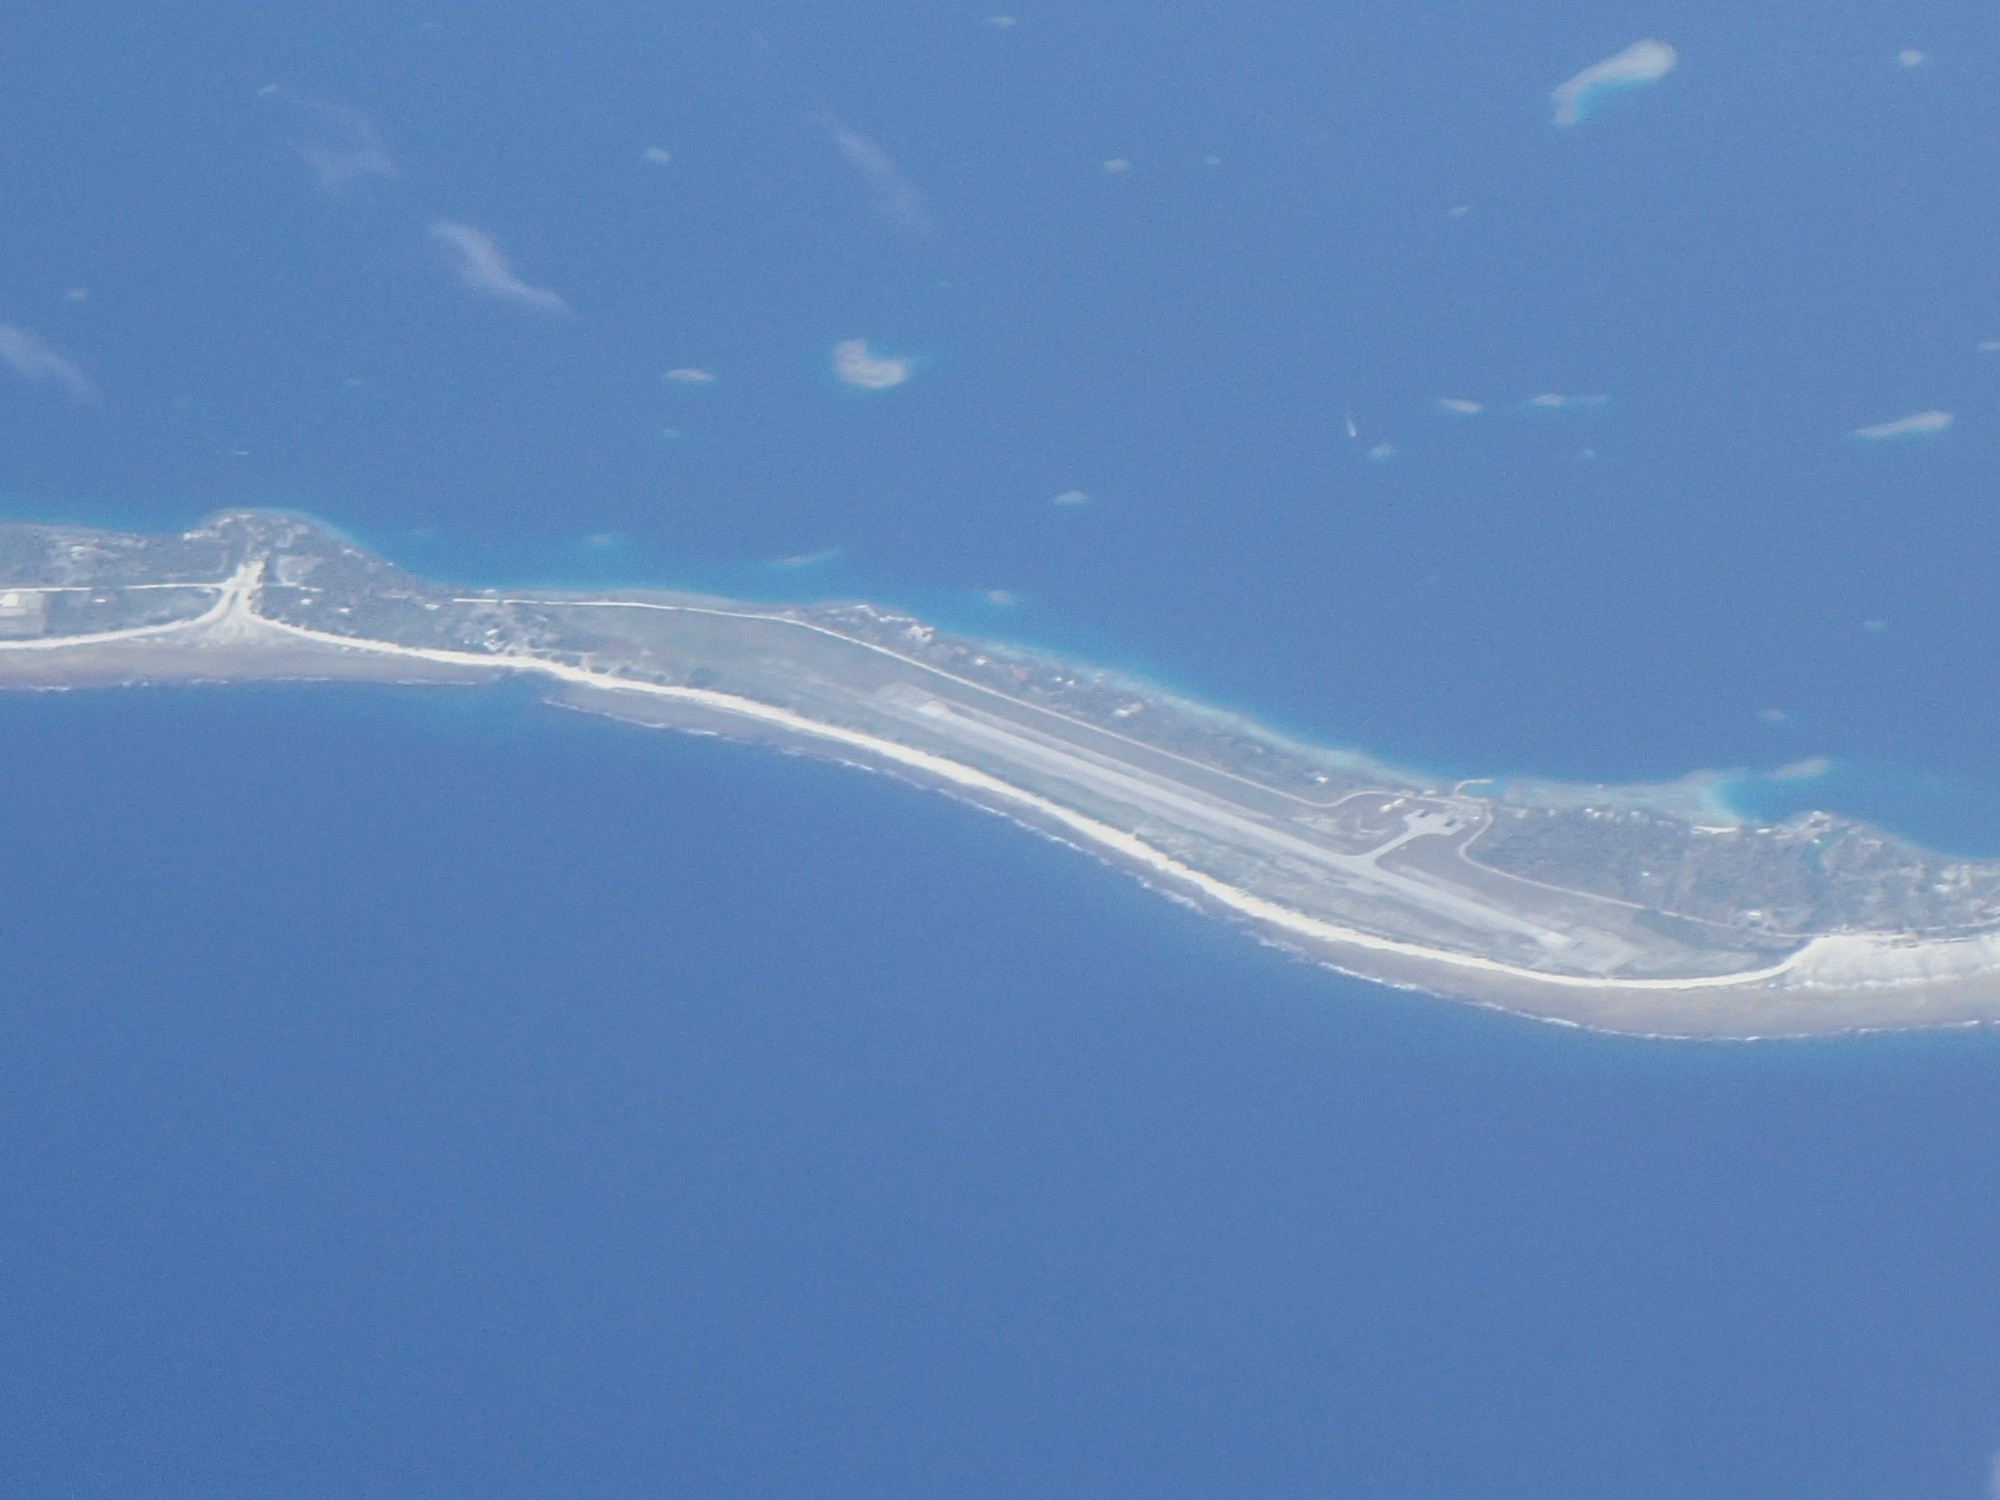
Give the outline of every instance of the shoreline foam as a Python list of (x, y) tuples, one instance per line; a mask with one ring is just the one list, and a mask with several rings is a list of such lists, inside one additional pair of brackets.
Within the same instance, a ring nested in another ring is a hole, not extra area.
[[(214, 584), (214, 604), (195, 617), (67, 636), (0, 640), (0, 685), (51, 687), (108, 683), (351, 680), (477, 684), (526, 675), (549, 683), (559, 701), (620, 719), (773, 741), (890, 772), (990, 810), (1091, 853), (1167, 894), (1247, 927), (1267, 941), (1358, 977), (1593, 1029), (1650, 1035), (1756, 1037), (1958, 1024), (2000, 1018), (2000, 930), (1932, 937), (1903, 932), (1817, 933), (1761, 964), (1675, 975), (1564, 971), (1378, 932), (1310, 912), (1190, 863), (1146, 836), (949, 754), (712, 687), (648, 680), (524, 650), (470, 651), (326, 631), (258, 612), (266, 559), (257, 555)], [(1710, 811), (1715, 778), (1690, 778), (1655, 788), (1581, 788), (1524, 782), (1508, 786), (1494, 805), (1532, 795), (1538, 807), (1597, 806), (1620, 797), (1642, 817)], [(933, 672), (940, 670), (805, 619), (642, 600), (510, 600), (484, 595), (458, 602), (483, 607), (523, 604), (692, 612), (811, 632)], [(1381, 866), (1382, 853), (1434, 830), (1415, 824), (1365, 857), (1327, 854), (1390, 892), (1410, 889), (1448, 915), (1454, 900), (1476, 917), (1495, 913), (1423, 878)], [(1570, 941), (1533, 923), (1516, 923), (1519, 932)], [(1025, 745), (1019, 725), (1001, 740)], [(1349, 754), (1345, 759), (1377, 770), (1372, 759)]]

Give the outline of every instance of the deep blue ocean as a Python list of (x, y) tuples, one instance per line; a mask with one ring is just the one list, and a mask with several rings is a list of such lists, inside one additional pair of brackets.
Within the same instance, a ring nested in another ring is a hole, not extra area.
[(1, 1492), (11, 1495), (1258, 1495), (1983, 1496), (2000, 1422), (1998, 1039), (1988, 1033), (1800, 1045), (1664, 1046), (1564, 1031), (1330, 978), (1161, 901), (1121, 875), (989, 816), (875, 776), (468, 695), (304, 688), (56, 695), (0, 700), (9, 792), (0, 815), (0, 915), (8, 968), (0, 1015)]
[[(414, 568), (470, 582), (665, 582), (776, 597), (865, 596), (1133, 670), (1295, 730), (1440, 771), (1626, 780), (1736, 767), (1738, 803), (1767, 815), (1831, 804), (1963, 853), (2000, 853), (2000, 286), (2000, 15), (1975, 6), (1624, 4), (902, 5), (104, 4), (0, 13), (0, 516), (167, 529), (238, 504), (306, 509)], [(1405, 997), (1307, 969), (1000, 821), (874, 776), (559, 714), (516, 694), (304, 689), (53, 694), (0, 704), (0, 1494), (1988, 1496), (2000, 1427), (2000, 1042), (1981, 1034), (1736, 1048), (1616, 1042)], [(1673, 71), (1552, 124), (1551, 89), (1645, 37), (1677, 49)]]

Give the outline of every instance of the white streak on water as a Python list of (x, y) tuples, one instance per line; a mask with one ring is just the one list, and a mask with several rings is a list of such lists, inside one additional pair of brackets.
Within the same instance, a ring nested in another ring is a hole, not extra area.
[(52, 381), (64, 387), (75, 400), (93, 403), (99, 397), (94, 384), (74, 362), (58, 353), (31, 331), (0, 323), (0, 361), (22, 379), (37, 381)]
[(323, 190), (335, 193), (370, 177), (397, 177), (399, 169), (370, 117), (351, 106), (292, 93), (273, 83), (258, 90), (261, 97), (273, 98), (289, 106), (311, 122), (310, 136), (298, 148)]
[(1879, 441), (1933, 434), (1943, 431), (1951, 425), (1954, 419), (1951, 413), (1939, 410), (1925, 410), (1896, 420), (1854, 429), (1852, 436), (1867, 441)]
[(844, 383), (856, 388), (873, 391), (892, 388), (905, 382), (910, 375), (908, 359), (877, 356), (871, 353), (865, 339), (849, 339), (836, 344), (833, 353), (834, 374)]
[(430, 225), (427, 236), (446, 249), (453, 269), (468, 291), (541, 314), (565, 315), (572, 311), (564, 299), (552, 290), (527, 283), (516, 274), (491, 234), (474, 226), (439, 219)]
[(318, 138), (301, 147), (301, 152), (323, 189), (333, 193), (368, 177), (395, 177), (399, 170), (372, 121), (364, 114), (347, 106), (317, 101), (301, 101), (313, 111), (321, 128)]
[(1648, 38), (1581, 71), (1551, 91), (1555, 107), (1554, 123), (1565, 128), (1580, 122), (1599, 96), (1656, 81), (1670, 73), (1679, 61), (1675, 49), (1663, 41)]
[(927, 231), (931, 225), (922, 194), (874, 139), (849, 127), (835, 117), (827, 116), (821, 120), (835, 146), (865, 182), (880, 214), (896, 227), (915, 232)]

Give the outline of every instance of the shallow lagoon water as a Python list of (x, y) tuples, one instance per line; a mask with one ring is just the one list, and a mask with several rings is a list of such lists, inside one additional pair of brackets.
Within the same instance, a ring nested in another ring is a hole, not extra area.
[(1990, 859), (2000, 855), (2000, 797), (1989, 785), (1944, 777), (1891, 772), (1836, 763), (1814, 774), (1749, 776), (1724, 782), (1718, 789), (1724, 803), (1743, 816), (1775, 821), (1821, 808), (1833, 808), (1896, 831), (1931, 848), (1969, 858)]

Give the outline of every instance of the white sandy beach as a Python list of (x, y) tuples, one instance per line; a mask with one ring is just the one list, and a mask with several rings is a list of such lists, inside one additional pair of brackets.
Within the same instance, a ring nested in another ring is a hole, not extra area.
[[(291, 656), (303, 649), (319, 660), (370, 658), (477, 680), (500, 673), (537, 675), (596, 698), (676, 704), (846, 752), (1010, 814), (1037, 830), (1056, 834), (1212, 911), (1236, 916), (1273, 939), (1368, 978), (1473, 998), (1506, 995), (1492, 1004), (1556, 1018), (1618, 1029), (1616, 997), (1712, 997), (1723, 1004), (1756, 996), (1803, 1002), (1831, 992), (1876, 995), (1977, 982), (1985, 989), (2000, 970), (2000, 936), (1931, 941), (1862, 934), (1818, 936), (1774, 964), (1720, 975), (1653, 978), (1551, 972), (1395, 939), (1327, 921), (1242, 889), (1162, 852), (1134, 834), (946, 756), (713, 689), (646, 682), (528, 654), (489, 655), (343, 636), (271, 619), (256, 612), (262, 565), (253, 561), (217, 587), (215, 604), (194, 619), (91, 635), (0, 641), (0, 657), (21, 652), (93, 651), (139, 645), (200, 651), (210, 660), (243, 652)], [(273, 675), (309, 676), (298, 660)], [(1600, 1002), (1577, 1006), (1557, 999), (1563, 992)], [(1740, 1034), (1717, 1023), (1692, 1029)], [(1826, 1029), (1794, 1016), (1801, 1030)]]

